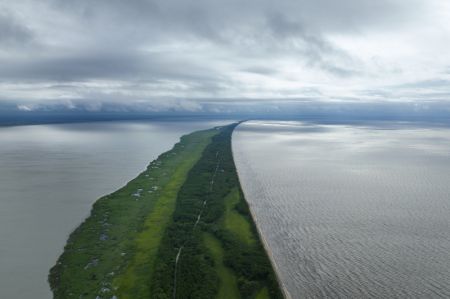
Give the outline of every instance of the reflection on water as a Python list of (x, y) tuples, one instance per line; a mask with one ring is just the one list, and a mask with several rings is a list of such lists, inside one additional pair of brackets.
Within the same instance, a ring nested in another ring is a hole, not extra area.
[(171, 148), (181, 135), (200, 129), (204, 129), (229, 122), (118, 122), (8, 127), (0, 127), (0, 298), (51, 298), (47, 280), (47, 273), (61, 252), (69, 233), (87, 216), (94, 200), (100, 196), (113, 191), (138, 174), (147, 164), (161, 153)]
[(272, 250), (282, 278), (293, 298), (412, 298), (450, 297), (450, 128), (415, 127), (404, 124), (389, 124), (366, 126), (318, 125), (293, 122), (251, 122), (242, 123), (233, 134), (233, 149), (242, 185), (258, 223)]

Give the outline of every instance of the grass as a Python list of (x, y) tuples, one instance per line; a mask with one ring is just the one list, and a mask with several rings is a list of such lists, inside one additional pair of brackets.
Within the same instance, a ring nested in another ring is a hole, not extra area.
[(178, 194), (172, 221), (168, 226), (160, 244), (157, 259), (154, 266), (156, 270), (151, 283), (152, 291), (150, 298), (200, 299), (224, 298), (235, 299), (253, 299), (257, 297), (279, 299), (283, 297), (269, 259), (259, 238), (246, 202), (240, 187), (231, 150), (231, 135), (236, 124), (220, 128), (220, 133), (214, 136), (197, 163), (190, 171), (186, 180)]
[[(185, 180), (188, 172), (201, 156), (204, 149), (211, 141), (212, 136), (216, 135), (218, 130), (206, 130), (183, 136), (180, 142), (175, 145), (173, 149), (161, 155), (148, 166), (146, 170), (117, 191), (101, 198), (95, 202), (90, 215), (70, 236), (63, 253), (58, 260), (56, 265), (50, 270), (49, 281), (55, 298), (93, 298), (97, 296), (111, 298), (117, 290), (125, 295), (129, 292), (147, 293), (149, 283), (139, 284), (145, 279), (151, 276), (152, 269), (151, 264), (163, 233), (173, 211), (178, 191)], [(134, 295), (129, 298), (139, 298)]]
[(255, 240), (251, 227), (250, 221), (236, 210), (236, 205), (240, 202), (241, 198), (238, 188), (233, 188), (231, 192), (225, 197), (224, 227), (228, 230), (233, 233), (239, 237), (241, 241), (245, 242), (247, 244), (252, 244)]
[(151, 281), (154, 261), (163, 235), (168, 223), (170, 222), (172, 214), (174, 210), (178, 191), (186, 179), (187, 173), (199, 159), (204, 148), (209, 142), (211, 133), (207, 133), (208, 138), (205, 138), (194, 151), (192, 151), (188, 158), (182, 161), (168, 183), (164, 188), (154, 208), (145, 220), (144, 226), (144, 230), (137, 236), (135, 253), (134, 258), (123, 274), (116, 279), (113, 284), (118, 288), (117, 293), (120, 298), (146, 298), (150, 296), (150, 286), (148, 282)]
[(63, 253), (49, 273), (49, 281), (55, 298), (110, 298), (131, 299), (150, 298), (167, 299), (171, 298), (184, 299), (250, 299), (283, 298), (274, 272), (258, 235), (240, 187), (231, 151), (231, 135), (236, 124), (219, 128), (197, 132), (182, 137), (181, 141), (171, 150), (161, 155), (143, 172), (121, 189), (100, 199), (94, 204), (90, 215), (70, 236)]
[(270, 297), (267, 287), (265, 287), (261, 289), (262, 290), (258, 292), (255, 298), (256, 299), (270, 299)]
[(214, 261), (215, 270), (218, 275), (220, 280), (219, 289), (217, 294), (216, 299), (228, 299), (233, 298), (237, 299), (241, 298), (238, 288), (236, 275), (233, 272), (233, 271), (224, 265), (224, 251), (221, 244), (219, 240), (209, 233), (204, 233), (204, 239), (205, 245), (210, 251)]

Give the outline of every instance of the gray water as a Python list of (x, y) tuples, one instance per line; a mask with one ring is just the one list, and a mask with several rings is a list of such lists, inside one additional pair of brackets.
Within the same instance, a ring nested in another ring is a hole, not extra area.
[(148, 122), (114, 122), (6, 127), (0, 127), (0, 298), (10, 299), (21, 298), (52, 298), (47, 282), (48, 269), (53, 266), (61, 252), (69, 234), (89, 213), (92, 204), (97, 198), (122, 186), (146, 167), (149, 162), (174, 145), (181, 135), (194, 131), (228, 123), (230, 121), (176, 122), (164, 121)]
[(368, 126), (318, 125), (295, 122), (264, 122), (252, 121), (240, 125), (233, 135), (233, 149), (242, 186), (262, 232), (271, 250), (282, 280), (293, 298), (450, 298), (450, 128), (415, 126), (394, 123)]

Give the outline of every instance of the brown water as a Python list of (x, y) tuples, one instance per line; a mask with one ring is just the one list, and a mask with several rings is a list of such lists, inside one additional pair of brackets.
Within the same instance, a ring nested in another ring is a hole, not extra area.
[(69, 233), (88, 215), (92, 204), (98, 197), (111, 192), (123, 185), (146, 167), (149, 162), (174, 145), (181, 135), (200, 129), (205, 129), (230, 122), (163, 121), (155, 122), (116, 122), (8, 127), (0, 127), (0, 298), (10, 299), (21, 298), (52, 298), (47, 282), (48, 271), (61, 253)]
[(267, 122), (253, 121), (240, 124), (233, 136), (233, 150), (242, 186), (259, 225), (272, 251), (283, 281), (293, 298), (450, 298), (450, 128), (420, 127), (396, 123), (368, 126), (318, 125), (295, 122)]

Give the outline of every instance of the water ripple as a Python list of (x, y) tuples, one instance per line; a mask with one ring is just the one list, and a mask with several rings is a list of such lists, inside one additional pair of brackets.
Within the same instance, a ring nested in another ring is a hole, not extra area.
[(233, 149), (238, 170), (245, 194), (272, 251), (282, 279), (293, 298), (450, 298), (450, 148), (450, 130), (443, 128), (412, 128), (396, 126), (391, 130), (381, 130), (371, 127), (328, 125), (315, 127), (289, 122), (289, 126), (252, 121), (240, 125), (233, 136)]

